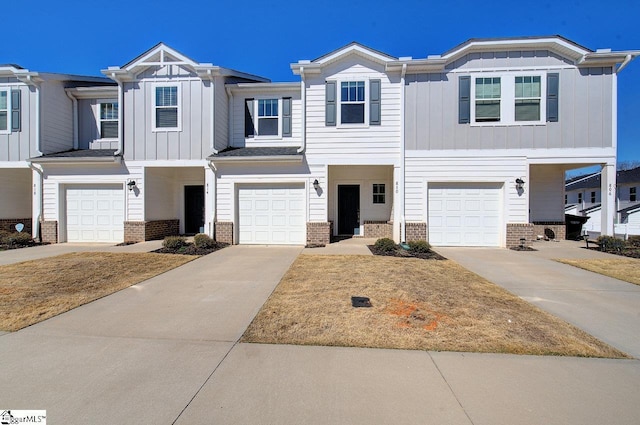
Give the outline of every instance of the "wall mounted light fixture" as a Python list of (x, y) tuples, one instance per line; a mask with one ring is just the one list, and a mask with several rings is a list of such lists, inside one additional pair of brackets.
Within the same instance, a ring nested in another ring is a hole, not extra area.
[(522, 178), (517, 178), (515, 181), (516, 185), (516, 189), (518, 190), (522, 190), (525, 182), (524, 181)]
[(318, 179), (315, 179), (313, 183), (313, 186), (315, 190), (318, 190), (319, 188), (319, 183)]
[(136, 183), (135, 180), (130, 180), (127, 184), (129, 191), (133, 191), (134, 187), (136, 187)]

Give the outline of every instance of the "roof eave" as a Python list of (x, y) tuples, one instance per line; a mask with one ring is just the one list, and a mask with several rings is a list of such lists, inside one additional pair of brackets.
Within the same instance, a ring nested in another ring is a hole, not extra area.
[(303, 155), (284, 155), (262, 156), (229, 156), (221, 157), (214, 155), (207, 158), (210, 161), (216, 163), (237, 163), (270, 162), (276, 162), (281, 163), (285, 162), (292, 163), (299, 163), (303, 161)]
[(31, 163), (42, 164), (52, 163), (61, 164), (70, 164), (72, 165), (81, 163), (84, 164), (109, 164), (114, 163), (118, 164), (122, 162), (122, 157), (118, 155), (119, 156), (107, 157), (37, 157), (26, 160)]

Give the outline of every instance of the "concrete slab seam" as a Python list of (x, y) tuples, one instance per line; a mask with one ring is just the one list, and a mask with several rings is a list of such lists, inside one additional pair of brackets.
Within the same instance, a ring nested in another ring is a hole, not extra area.
[(427, 352), (427, 354), (434, 365), (436, 369), (442, 378), (449, 389), (452, 395), (468, 419), (471, 425), (475, 425), (472, 419), (465, 408), (450, 384), (444, 375), (442, 371), (430, 352)]

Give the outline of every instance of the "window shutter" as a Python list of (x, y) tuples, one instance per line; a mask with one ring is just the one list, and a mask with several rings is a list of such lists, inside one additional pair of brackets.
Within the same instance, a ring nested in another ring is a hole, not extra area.
[(370, 119), (369, 121), (370, 125), (381, 125), (381, 80), (370, 80)]
[(292, 119), (291, 114), (292, 100), (289, 96), (282, 99), (282, 137), (291, 137), (292, 133)]
[(470, 100), (471, 80), (471, 76), (459, 76), (459, 124), (465, 124), (470, 123)]
[(245, 99), (245, 135), (244, 133), (245, 138), (252, 137), (254, 136), (254, 99)]
[(11, 130), (17, 132), (21, 131), (21, 90), (11, 90)]
[(559, 114), (559, 73), (551, 73), (547, 75), (547, 122), (557, 122)]
[(325, 113), (326, 117), (326, 126), (336, 126), (336, 81), (326, 81), (326, 109)]

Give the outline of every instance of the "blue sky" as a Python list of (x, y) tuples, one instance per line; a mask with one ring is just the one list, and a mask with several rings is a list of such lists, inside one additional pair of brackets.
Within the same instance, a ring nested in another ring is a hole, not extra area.
[[(470, 38), (560, 34), (588, 48), (611, 48), (615, 50), (640, 50), (640, 4), (637, 0), (605, 1), (586, 0), (521, 2), (513, 1), (494, 1), (488, 2), (452, 0), (447, 1), (389, 0), (327, 0), (320, 2), (288, 1), (264, 1), (194, 0), (182, 2), (159, 0), (93, 2), (84, 0), (52, 1), (32, 0), (27, 3), (15, 1), (3, 3), (3, 33), (12, 36), (0, 44), (0, 63), (15, 63), (34, 71), (100, 75), (100, 70), (110, 66), (124, 64), (160, 41), (164, 42), (197, 61), (208, 62), (264, 76), (274, 81), (297, 81), (288, 65), (301, 59), (313, 59), (352, 41), (356, 41), (395, 56), (425, 57), (429, 54), (439, 54)], [(630, 64), (618, 77), (619, 115), (618, 138), (620, 161), (640, 160), (640, 58)]]

